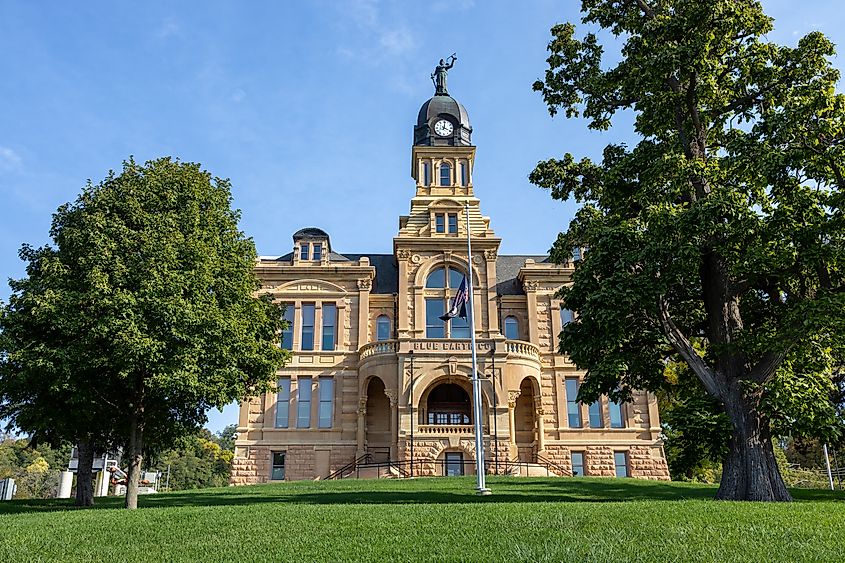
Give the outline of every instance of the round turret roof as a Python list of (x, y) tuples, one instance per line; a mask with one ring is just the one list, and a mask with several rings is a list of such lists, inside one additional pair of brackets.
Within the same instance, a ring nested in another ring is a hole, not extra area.
[(424, 103), (419, 111), (417, 124), (418, 128), (430, 123), (432, 119), (438, 116), (448, 115), (453, 117), (457, 124), (471, 131), (471, 127), (467, 111), (462, 104), (449, 95), (435, 95)]

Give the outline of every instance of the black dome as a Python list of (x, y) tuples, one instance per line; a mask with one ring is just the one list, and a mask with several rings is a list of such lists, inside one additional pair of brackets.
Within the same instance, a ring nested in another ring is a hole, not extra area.
[[(414, 131), (414, 144), (432, 146), (455, 146), (459, 145), (470, 146), (472, 129), (467, 112), (463, 105), (449, 95), (443, 94), (436, 94), (424, 103), (420, 109)], [(449, 121), (453, 126), (451, 135), (444, 137), (434, 133), (434, 126), (436, 122), (444, 119)]]

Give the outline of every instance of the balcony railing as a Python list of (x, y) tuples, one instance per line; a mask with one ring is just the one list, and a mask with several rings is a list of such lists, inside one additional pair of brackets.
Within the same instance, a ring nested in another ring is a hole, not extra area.
[(535, 345), (529, 342), (514, 340), (508, 340), (506, 343), (506, 350), (508, 354), (526, 358), (536, 361), (540, 361), (540, 355), (539, 348)]
[[(470, 424), (466, 425), (436, 425), (427, 424), (418, 426), (416, 430), (418, 434), (437, 435), (474, 435), (474, 425)], [(486, 434), (488, 431), (487, 427), (482, 427), (482, 433)]]
[(395, 340), (387, 340), (385, 341), (380, 341), (367, 344), (361, 348), (359, 352), (361, 360), (377, 355), (394, 354), (398, 351), (398, 342)]

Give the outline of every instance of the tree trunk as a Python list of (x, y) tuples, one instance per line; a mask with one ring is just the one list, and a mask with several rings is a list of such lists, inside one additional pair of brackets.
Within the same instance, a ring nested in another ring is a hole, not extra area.
[(137, 414), (133, 413), (130, 420), (129, 439), (129, 445), (127, 453), (128, 465), (125, 504), (125, 508), (130, 509), (136, 509), (137, 507), (140, 472), (143, 459), (143, 430), (138, 420)]
[(733, 430), (729, 445), (729, 452), (723, 463), (722, 479), (716, 497), (721, 500), (784, 501), (792, 500), (779, 471), (773, 450), (769, 422), (760, 412), (757, 407), (758, 402), (743, 395), (738, 382), (725, 389), (723, 400), (725, 410), (732, 422)]
[(78, 454), (77, 477), (77, 484), (75, 501), (75, 505), (84, 507), (93, 506), (94, 502), (93, 489), (94, 485), (93, 476), (94, 441), (89, 437), (78, 440), (77, 449)]

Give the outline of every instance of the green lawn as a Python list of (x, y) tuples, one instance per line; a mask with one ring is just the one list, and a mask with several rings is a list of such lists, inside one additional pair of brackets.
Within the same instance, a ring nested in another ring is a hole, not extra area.
[(0, 561), (270, 561), (429, 561), (845, 561), (845, 493), (807, 490), (793, 490), (797, 502), (789, 504), (732, 503), (711, 501), (715, 488), (703, 485), (656, 483), (626, 479), (516, 478), (491, 478), (492, 497), (475, 497), (473, 477), (386, 481), (301, 482), (143, 496), (137, 512), (120, 511), (120, 499), (98, 499), (95, 509), (75, 509), (66, 501), (13, 501), (0, 504)]

